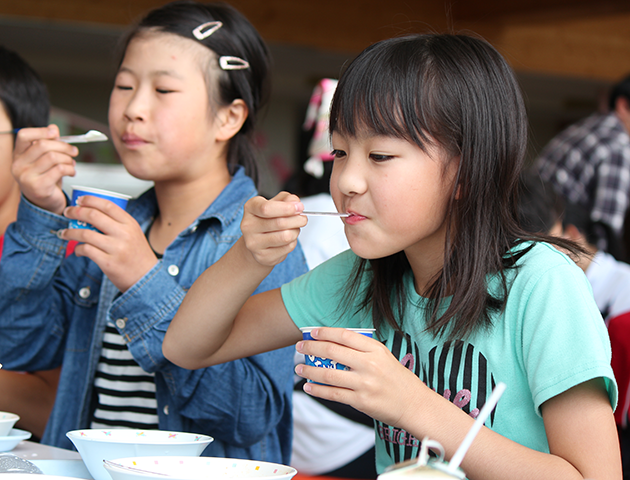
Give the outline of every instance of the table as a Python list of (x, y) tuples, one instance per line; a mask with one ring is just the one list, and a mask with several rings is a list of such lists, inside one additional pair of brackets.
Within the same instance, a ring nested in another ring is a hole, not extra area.
[(82, 460), (78, 452), (29, 441), (21, 441), (10, 453), (19, 456), (28, 460)]
[(50, 446), (30, 441), (21, 441), (10, 453), (30, 461), (39, 467), (44, 474), (72, 477), (88, 480), (93, 480), (85, 466), (78, 452)]

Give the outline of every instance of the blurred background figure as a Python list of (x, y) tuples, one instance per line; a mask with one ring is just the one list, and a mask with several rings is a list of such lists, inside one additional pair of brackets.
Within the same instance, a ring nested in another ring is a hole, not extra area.
[(595, 246), (620, 258), (620, 241), (625, 213), (630, 201), (630, 75), (612, 87), (609, 99), (609, 112), (604, 114), (596, 113), (567, 128), (550, 141), (537, 158), (537, 167), (543, 179), (551, 182), (555, 190), (570, 202), (580, 206), (588, 212), (593, 224)]
[(585, 273), (591, 285), (596, 303), (608, 328), (612, 349), (612, 365), (619, 388), (619, 398), (615, 416), (620, 439), (624, 474), (624, 479), (630, 479), (630, 428), (628, 414), (630, 407), (630, 265), (616, 259), (596, 246), (598, 238), (596, 226), (601, 226), (593, 221), (587, 210), (581, 206), (567, 201), (557, 194), (550, 183), (541, 179), (536, 172), (527, 172), (521, 179), (521, 194), (519, 202), (519, 217), (524, 228), (536, 233), (545, 233), (566, 238), (580, 245), (588, 253), (574, 260)]
[[(302, 474), (313, 476), (325, 476), (367, 479), (376, 478), (373, 420), (364, 414), (346, 405), (310, 396), (303, 392), (303, 379), (297, 377), (293, 396), (294, 430), (291, 464)], [(335, 212), (336, 208), (329, 192), (330, 175), (332, 171), (333, 158), (328, 129), (330, 105), (338, 81), (327, 78), (320, 81), (313, 91), (306, 114), (300, 146), (300, 158), (306, 159), (303, 165), (286, 184), (284, 189), (299, 196), (307, 211)], [(339, 218), (311, 216), (300, 234), (300, 242), (310, 270), (329, 258), (349, 248), (342, 223)], [(303, 354), (295, 354), (296, 364), (304, 362)]]
[[(50, 106), (47, 90), (39, 75), (15, 52), (0, 46), (0, 254), (1, 256), (5, 230), (9, 224), (16, 220), (20, 194), (19, 188), (11, 173), (15, 135), (13, 130), (28, 127), (40, 127), (48, 124)], [(55, 398), (60, 368), (52, 370), (28, 373), (0, 370), (0, 410), (18, 414), (21, 418), (16, 427), (30, 431), (36, 438), (41, 438)]]

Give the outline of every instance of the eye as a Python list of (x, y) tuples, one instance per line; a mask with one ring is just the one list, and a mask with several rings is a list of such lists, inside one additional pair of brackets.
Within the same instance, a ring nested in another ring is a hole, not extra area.
[(128, 91), (132, 90), (132, 87), (127, 85), (118, 84), (117, 86), (116, 84), (116, 89), (119, 90)]
[(172, 93), (173, 91), (173, 90), (158, 88), (156, 88), (156, 92), (160, 94), (165, 94)]
[(331, 154), (335, 159), (344, 157), (346, 156), (346, 152), (342, 150), (337, 149), (333, 149), (331, 153)]
[(371, 159), (376, 162), (384, 162), (390, 160), (394, 158), (394, 156), (390, 155), (374, 153), (371, 153), (370, 156)]

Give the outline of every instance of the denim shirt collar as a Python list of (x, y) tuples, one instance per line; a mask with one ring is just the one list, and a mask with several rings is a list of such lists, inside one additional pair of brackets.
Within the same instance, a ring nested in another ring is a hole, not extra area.
[[(240, 221), (241, 217), (240, 213), (243, 205), (249, 198), (257, 193), (254, 183), (251, 178), (247, 176), (242, 166), (237, 166), (230, 182), (210, 205), (181, 235), (185, 235), (195, 231), (200, 223), (212, 219), (216, 219), (220, 222), (222, 230), (227, 228), (235, 221)], [(136, 218), (143, 229), (147, 229), (158, 213), (158, 205), (154, 188), (150, 188), (137, 199), (130, 202), (127, 211)]]

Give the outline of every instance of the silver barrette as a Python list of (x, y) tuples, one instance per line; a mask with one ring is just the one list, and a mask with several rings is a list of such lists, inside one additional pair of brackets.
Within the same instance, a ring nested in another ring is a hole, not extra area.
[(221, 56), (219, 59), (219, 64), (222, 70), (235, 70), (248, 69), (250, 66), (248, 62), (238, 57), (232, 56)]
[(208, 22), (200, 25), (194, 29), (192, 33), (199, 41), (203, 40), (215, 32), (223, 26), (222, 22), (218, 21), (211, 21), (213, 22)]

